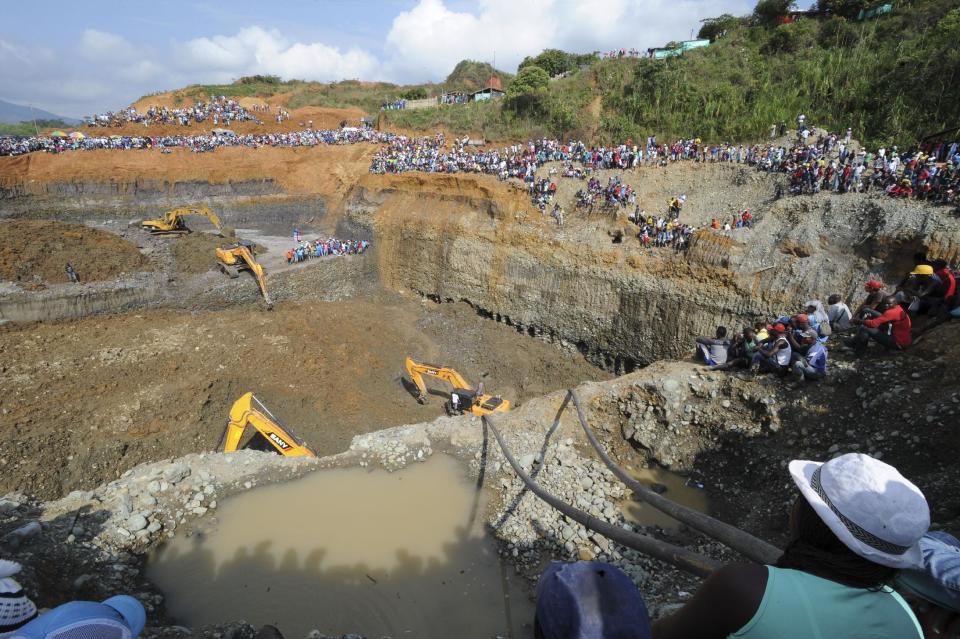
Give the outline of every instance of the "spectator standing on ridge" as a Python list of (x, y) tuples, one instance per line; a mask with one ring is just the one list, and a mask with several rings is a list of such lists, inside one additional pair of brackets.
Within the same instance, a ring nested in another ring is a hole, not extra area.
[(67, 275), (70, 282), (75, 283), (79, 283), (79, 277), (70, 263), (67, 263), (64, 269)]

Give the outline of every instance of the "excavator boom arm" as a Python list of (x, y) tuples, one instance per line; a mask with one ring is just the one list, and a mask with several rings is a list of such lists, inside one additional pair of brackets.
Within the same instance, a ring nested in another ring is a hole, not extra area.
[(231, 409), (223, 439), (222, 452), (233, 452), (237, 450), (247, 426), (254, 428), (276, 451), (285, 456), (298, 457), (316, 457), (315, 453), (306, 446), (304, 442), (280, 422), (252, 393), (248, 392), (239, 398)]
[(405, 363), (406, 369), (411, 379), (417, 387), (420, 394), (421, 398), (425, 398), (427, 392), (422, 376), (427, 375), (447, 381), (457, 390), (473, 391), (472, 386), (456, 371), (451, 368), (416, 362), (407, 356)]
[(153, 232), (159, 232), (163, 233), (172, 232), (181, 232), (186, 229), (181, 229), (181, 218), (190, 215), (199, 215), (204, 216), (215, 226), (218, 231), (222, 231), (222, 223), (218, 216), (207, 206), (203, 205), (199, 206), (189, 206), (176, 208), (165, 212), (161, 219), (144, 220), (142, 225)]
[[(232, 268), (237, 264), (238, 260), (242, 260), (246, 266), (254, 275), (268, 308), (272, 306), (272, 302), (267, 289), (266, 278), (266, 274), (263, 266), (256, 261), (250, 249), (243, 244), (239, 244), (228, 248), (218, 248), (216, 251), (217, 257), (223, 266)], [(233, 277), (236, 277), (236, 270), (233, 270)]]

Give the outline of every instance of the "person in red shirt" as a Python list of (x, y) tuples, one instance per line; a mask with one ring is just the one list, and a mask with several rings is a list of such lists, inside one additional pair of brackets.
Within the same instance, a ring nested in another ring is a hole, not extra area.
[(864, 311), (872, 317), (868, 319), (853, 318), (852, 323), (860, 326), (857, 334), (847, 344), (853, 347), (857, 354), (863, 354), (866, 350), (871, 339), (892, 350), (901, 350), (909, 346), (912, 342), (912, 323), (908, 314), (897, 302), (895, 297), (888, 295), (874, 311), (870, 310)]
[(937, 293), (942, 293), (943, 300), (946, 310), (950, 310), (956, 306), (957, 302), (957, 284), (956, 277), (949, 267), (945, 260), (939, 259), (933, 261), (931, 264), (934, 270), (934, 273), (940, 281), (940, 289)]

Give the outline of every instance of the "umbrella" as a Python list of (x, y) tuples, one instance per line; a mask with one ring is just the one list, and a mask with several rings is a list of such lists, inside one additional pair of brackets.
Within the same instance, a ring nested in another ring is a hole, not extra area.
[(69, 138), (76, 140), (81, 140), (85, 138), (85, 136), (83, 133), (76, 131), (69, 133)]
[(66, 137), (66, 134), (62, 131), (58, 130), (53, 132), (49, 135), (52, 137)]

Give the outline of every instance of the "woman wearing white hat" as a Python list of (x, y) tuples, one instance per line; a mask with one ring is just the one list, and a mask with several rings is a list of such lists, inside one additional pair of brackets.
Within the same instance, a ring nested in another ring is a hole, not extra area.
[(908, 604), (887, 585), (893, 582), (898, 570), (924, 567), (919, 542), (930, 526), (929, 508), (921, 491), (891, 466), (871, 457), (856, 453), (839, 456), (825, 463), (794, 460), (789, 465), (790, 474), (801, 492), (790, 513), (791, 540), (776, 565), (737, 564), (725, 566), (707, 579), (690, 602), (673, 615), (655, 623), (653, 639), (710, 638), (775, 639), (923, 639), (923, 632)]
[(37, 617), (37, 609), (33, 601), (27, 597), (21, 585), (12, 577), (21, 571), (21, 564), (8, 560), (0, 560), (0, 639), (11, 636), (13, 632)]

